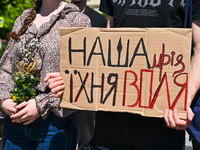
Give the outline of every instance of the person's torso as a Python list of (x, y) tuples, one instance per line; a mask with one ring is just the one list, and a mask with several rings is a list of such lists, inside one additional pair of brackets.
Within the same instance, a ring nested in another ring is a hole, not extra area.
[(107, 20), (104, 16), (92, 9), (87, 6), (84, 12), (84, 14), (85, 14), (90, 18), (91, 22), (91, 26), (94, 27), (99, 27), (106, 28), (107, 26)]
[(139, 1), (131, 0), (112, 0), (114, 18), (115, 22), (114, 26), (117, 27), (178, 27), (183, 27), (185, 14), (185, 0), (137, 0)]
[[(36, 26), (33, 22), (30, 23), (26, 32), (20, 38), (26, 40), (24, 41), (29, 41), (34, 38), (39, 40), (41, 45), (39, 49), (35, 54), (35, 58), (36, 58), (38, 63), (36, 67), (35, 72), (38, 77), (40, 77), (40, 84), (37, 86), (43, 87), (43, 79), (46, 73), (49, 72), (58, 72), (60, 68), (60, 37), (59, 28), (66, 28), (71, 27), (84, 26), (85, 25), (78, 22), (76, 21), (88, 19), (89, 20), (86, 16), (79, 12), (78, 7), (77, 7), (70, 5), (66, 5), (66, 6), (62, 11), (57, 14), (53, 15), (49, 21), (44, 23), (38, 28)], [(19, 63), (22, 59), (23, 54), (22, 53), (22, 42), (20, 41), (15, 41), (13, 50), (12, 51), (12, 56), (13, 54), (12, 60), (13, 64), (19, 64)], [(22, 22), (23, 24), (23, 21), (26, 17), (29, 14), (30, 10), (26, 10), (21, 16)], [(13, 65), (12, 70), (13, 75), (18, 69), (18, 65)], [(22, 24), (21, 25), (17, 28), (21, 28)], [(31, 44), (30, 42), (29, 45)]]

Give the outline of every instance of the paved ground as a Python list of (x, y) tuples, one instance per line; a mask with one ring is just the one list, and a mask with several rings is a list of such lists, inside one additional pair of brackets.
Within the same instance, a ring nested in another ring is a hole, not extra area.
[(190, 140), (189, 142), (189, 137), (186, 131), (186, 149), (184, 150), (192, 150), (192, 144)]

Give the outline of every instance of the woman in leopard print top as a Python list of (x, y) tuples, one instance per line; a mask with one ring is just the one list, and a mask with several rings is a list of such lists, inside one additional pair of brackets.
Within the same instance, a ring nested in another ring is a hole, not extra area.
[[(59, 107), (60, 99), (55, 97), (55, 95), (49, 90), (47, 82), (44, 82), (45, 75), (49, 72), (59, 72), (60, 53), (59, 28), (64, 27), (90, 27), (90, 21), (88, 17), (80, 12), (78, 8), (74, 5), (65, 3), (61, 0), (38, 0), (33, 8), (24, 11), (22, 15), (17, 18), (13, 27), (11, 34), (10, 33), (11, 38), (0, 62), (0, 97), (2, 112), (2, 117), (4, 117), (5, 133), (5, 143), (4, 150), (12, 148), (14, 149), (18, 148), (23, 149), (36, 149), (36, 147), (44, 147), (44, 149), (75, 149), (76, 141), (76, 134), (72, 112), (73, 110)], [(13, 76), (18, 70), (18, 65), (22, 56), (20, 49), (21, 45), (20, 39), (32, 40), (30, 39), (37, 38), (41, 43), (39, 50), (35, 55), (39, 62), (36, 68), (36, 75), (39, 77), (40, 81), (36, 88), (39, 94), (35, 98), (23, 103), (16, 105), (11, 98), (11, 92), (14, 88)], [(26, 145), (23, 143), (30, 143)]]

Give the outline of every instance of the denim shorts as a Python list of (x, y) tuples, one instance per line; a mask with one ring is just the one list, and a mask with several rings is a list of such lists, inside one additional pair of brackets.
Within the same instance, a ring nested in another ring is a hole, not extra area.
[(74, 150), (76, 149), (77, 137), (77, 129), (73, 114), (65, 118), (61, 118), (57, 116), (53, 113), (50, 113), (47, 119), (43, 120), (41, 117), (39, 118), (29, 125), (23, 125), (18, 123), (12, 123), (12, 122), (9, 116), (7, 116), (4, 120), (4, 127), (5, 125), (4, 134), (4, 150)]

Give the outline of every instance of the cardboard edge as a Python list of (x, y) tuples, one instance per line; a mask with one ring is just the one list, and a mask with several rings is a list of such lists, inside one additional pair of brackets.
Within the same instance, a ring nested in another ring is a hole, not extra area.
[[(60, 37), (61, 36), (63, 36), (67, 34), (71, 34), (72, 33), (80, 30), (84, 30), (86, 28), (76, 27), (72, 27), (68, 28), (59, 28)], [(69, 30), (66, 30), (67, 29)]]

